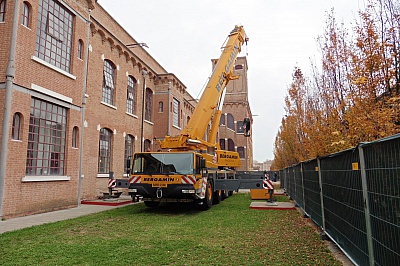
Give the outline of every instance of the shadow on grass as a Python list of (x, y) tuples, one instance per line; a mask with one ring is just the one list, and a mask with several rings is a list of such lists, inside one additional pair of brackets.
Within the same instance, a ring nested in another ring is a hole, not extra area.
[(159, 206), (155, 207), (146, 207), (143, 203), (143, 208), (142, 208), (137, 212), (140, 213), (158, 214), (161, 215), (187, 215), (185, 216), (195, 215), (202, 212), (195, 203), (161, 203)]

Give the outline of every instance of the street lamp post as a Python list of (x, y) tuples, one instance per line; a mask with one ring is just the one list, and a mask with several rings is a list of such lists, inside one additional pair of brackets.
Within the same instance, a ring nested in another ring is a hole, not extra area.
[(126, 47), (131, 48), (140, 47), (144, 47), (149, 48), (147, 44), (143, 42), (139, 43), (137, 43), (127, 44)]

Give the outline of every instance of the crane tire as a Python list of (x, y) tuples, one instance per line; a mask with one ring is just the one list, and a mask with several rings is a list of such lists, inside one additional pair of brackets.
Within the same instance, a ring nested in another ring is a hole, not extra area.
[(207, 182), (206, 192), (205, 193), (205, 197), (204, 199), (200, 201), (199, 206), (201, 210), (206, 210), (210, 209), (213, 203), (213, 191), (212, 180), (209, 179)]

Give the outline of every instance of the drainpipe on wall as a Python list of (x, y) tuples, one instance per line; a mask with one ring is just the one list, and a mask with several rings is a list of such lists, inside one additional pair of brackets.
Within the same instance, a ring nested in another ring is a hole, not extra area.
[(83, 180), (83, 168), (82, 170), (83, 164), (84, 139), (85, 119), (85, 114), (87, 94), (87, 84), (88, 66), (90, 47), (90, 35), (91, 13), (92, 9), (89, 9), (89, 13), (88, 20), (86, 20), (87, 26), (86, 53), (84, 73), (84, 78), (83, 89), (82, 102), (81, 119), (81, 123), (80, 146), (79, 166), (78, 181), (78, 204), (76, 205), (80, 206), (81, 204), (82, 182)]
[(16, 46), (17, 37), (19, 12), (19, 1), (15, 0), (14, 11), (11, 36), (10, 47), (9, 61), (6, 72), (6, 88), (4, 110), (3, 124), (2, 133), (0, 157), (0, 220), (3, 216), (3, 205), (5, 185), (6, 164), (7, 160), (8, 147), (10, 124), (11, 109), (12, 99), (12, 93), (13, 85), (15, 74), (15, 65), (14, 67)]
[(168, 125), (167, 132), (167, 136), (170, 136), (170, 96), (171, 86), (171, 82), (168, 82), (168, 93), (167, 110), (168, 121), (167, 124)]
[(146, 85), (146, 75), (149, 73), (145, 70), (142, 70), (143, 82), (142, 102), (142, 106), (141, 123), (141, 140), (140, 138), (141, 143), (141, 147), (140, 151), (143, 152), (144, 140), (144, 123), (145, 105)]

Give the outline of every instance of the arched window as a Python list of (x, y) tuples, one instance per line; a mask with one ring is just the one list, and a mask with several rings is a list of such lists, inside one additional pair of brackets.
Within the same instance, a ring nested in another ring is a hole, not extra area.
[(239, 152), (239, 157), (242, 159), (246, 158), (245, 157), (245, 152), (244, 147), (238, 147), (237, 150), (238, 154)]
[(79, 130), (77, 126), (75, 126), (73, 127), (72, 136), (72, 147), (74, 148), (78, 148), (78, 146), (79, 140), (78, 142), (79, 136)]
[(221, 114), (220, 123), (220, 125), (225, 125), (225, 114)]
[(163, 112), (163, 103), (164, 102), (160, 101), (158, 107), (158, 112), (161, 113)]
[(131, 114), (135, 114), (136, 112), (136, 86), (137, 82), (136, 79), (131, 76), (128, 76), (127, 93), (127, 104), (126, 102), (127, 107), (126, 111)]
[(111, 165), (112, 143), (112, 138), (113, 132), (110, 130), (106, 128), (102, 128), (101, 130), (100, 128), (99, 148), (98, 165), (98, 173), (109, 173), (111, 169)]
[(6, 8), (6, 0), (1, 0), (0, 3), (0, 22), (5, 22)]
[(222, 150), (225, 150), (225, 139), (220, 139), (219, 141), (220, 147)]
[(147, 151), (151, 151), (151, 141), (149, 139), (145, 139), (144, 142), (144, 149), (145, 153)]
[(235, 145), (233, 140), (232, 139), (228, 139), (228, 151), (235, 151)]
[(129, 159), (132, 161), (131, 159), (133, 155), (134, 151), (134, 138), (133, 136), (128, 134), (125, 138), (125, 145), (124, 162), (124, 169), (125, 169), (124, 173), (128, 173), (129, 171), (129, 167), (127, 163)]
[(190, 116), (187, 116), (187, 124), (188, 124), (190, 120)]
[(27, 2), (23, 2), (22, 15), (22, 19), (21, 24), (29, 28), (30, 20), (30, 6)]
[(21, 114), (19, 113), (15, 113), (13, 117), (12, 126), (12, 139), (16, 140), (20, 140), (21, 138), (20, 134), (21, 126)]
[(234, 119), (232, 114), (228, 113), (227, 116), (227, 127), (232, 130), (234, 131), (235, 130)]
[(153, 98), (153, 92), (150, 88), (146, 88), (145, 101), (146, 101), (145, 106), (145, 120), (150, 121), (152, 121), (152, 116)]
[(235, 70), (242, 70), (243, 69), (243, 65), (241, 64), (239, 65), (235, 65)]
[(78, 57), (79, 59), (83, 59), (83, 55), (84, 45), (82, 40), (80, 39), (79, 38), (78, 45)]
[(104, 60), (103, 75), (103, 82), (102, 97), (102, 101), (108, 104), (113, 105), (114, 105), (114, 100), (115, 80), (115, 69), (116, 69), (114, 65), (111, 61), (107, 60)]

